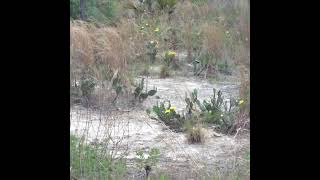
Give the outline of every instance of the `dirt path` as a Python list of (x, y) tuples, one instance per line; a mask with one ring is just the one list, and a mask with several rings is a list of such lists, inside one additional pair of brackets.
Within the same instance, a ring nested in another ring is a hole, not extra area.
[(199, 94), (198, 96), (201, 100), (211, 95), (213, 87), (222, 91), (226, 98), (237, 96), (237, 84), (224, 82), (212, 85), (205, 81), (194, 78), (177, 77), (165, 79), (148, 78), (148, 90), (154, 86), (158, 88), (157, 96), (161, 97), (158, 99), (154, 96), (149, 98), (138, 108), (129, 112), (118, 112), (104, 113), (92, 111), (78, 107), (74, 107), (71, 111), (70, 117), (71, 121), (71, 132), (80, 135), (85, 135), (91, 143), (96, 140), (100, 141), (107, 137), (111, 137), (112, 141), (107, 148), (118, 150), (113, 152), (115, 156), (119, 156), (126, 152), (125, 156), (127, 160), (129, 168), (129, 173), (130, 179), (137, 179), (137, 170), (134, 169), (135, 152), (140, 149), (147, 151), (153, 148), (160, 148), (161, 156), (157, 171), (162, 171), (168, 174), (173, 174), (180, 179), (193, 178), (197, 178), (199, 172), (206, 172), (210, 173), (214, 169), (219, 169), (222, 171), (230, 171), (235, 165), (235, 160), (239, 152), (244, 148), (249, 148), (249, 138), (235, 139), (229, 136), (215, 137), (213, 134), (213, 129), (204, 129), (206, 135), (204, 144), (198, 145), (191, 145), (186, 142), (185, 134), (172, 132), (162, 123), (149, 118), (145, 111), (146, 109), (151, 107), (158, 101), (170, 99), (171, 103), (177, 107), (177, 110), (182, 111), (185, 107), (184, 97), (186, 92), (191, 92), (194, 88), (198, 89)]

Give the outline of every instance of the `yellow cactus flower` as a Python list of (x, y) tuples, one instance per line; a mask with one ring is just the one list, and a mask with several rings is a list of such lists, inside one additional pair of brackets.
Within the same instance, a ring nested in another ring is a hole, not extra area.
[(176, 107), (175, 106), (171, 106), (170, 109), (170, 110), (175, 111), (176, 109)]
[(148, 27), (148, 24), (145, 24), (146, 27)]
[(144, 26), (142, 26), (141, 29), (144, 29)]
[(150, 44), (153, 44), (154, 42), (155, 41), (150, 41)]
[(176, 56), (176, 52), (172, 51), (168, 51), (167, 54), (169, 57), (175, 57)]
[(170, 109), (167, 109), (165, 112), (166, 114), (171, 112)]
[(157, 28), (159, 27), (155, 28), (154, 32), (155, 30), (155, 32), (159, 32), (159, 28)]
[(239, 102), (239, 106), (240, 105), (244, 103), (244, 100), (240, 100)]

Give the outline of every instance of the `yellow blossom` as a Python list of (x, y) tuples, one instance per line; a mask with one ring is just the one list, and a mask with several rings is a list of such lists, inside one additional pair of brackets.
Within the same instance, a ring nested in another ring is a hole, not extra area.
[(154, 32), (155, 30), (155, 32), (159, 32), (159, 28), (157, 28), (159, 27), (155, 28)]
[(244, 103), (244, 100), (240, 100), (239, 102), (239, 106), (240, 105)]
[(170, 113), (170, 109), (167, 109), (165, 112), (166, 114), (169, 113)]
[(144, 26), (142, 26), (141, 29), (144, 29)]
[(168, 51), (167, 54), (167, 56), (171, 57), (175, 57), (176, 56), (176, 52), (172, 51)]
[(155, 41), (150, 41), (150, 44), (153, 44), (154, 42)]
[(175, 106), (171, 106), (170, 109), (170, 110), (175, 111), (176, 109), (176, 107)]
[(145, 24), (146, 27), (148, 27), (148, 24)]

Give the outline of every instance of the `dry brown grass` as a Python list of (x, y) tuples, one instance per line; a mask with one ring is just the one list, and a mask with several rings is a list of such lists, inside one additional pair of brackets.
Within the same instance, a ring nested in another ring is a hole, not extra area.
[(202, 127), (193, 127), (187, 130), (187, 139), (189, 143), (194, 144), (200, 143), (204, 143), (204, 133), (201, 128)]
[(90, 30), (94, 27), (86, 23), (79, 21), (75, 21), (70, 23), (70, 39), (71, 59), (73, 61), (77, 61), (78, 64), (85, 65), (92, 65), (94, 62), (94, 43), (92, 33), (91, 35)]
[[(126, 73), (127, 69), (127, 62), (129, 59), (128, 43), (125, 41), (123, 39), (116, 28), (112, 27), (107, 27), (102, 25), (98, 28), (90, 23), (86, 23), (81, 21), (74, 21), (70, 23), (70, 29), (71, 45), (70, 43), (71, 51), (71, 70), (75, 71), (84, 68), (90, 68), (94, 73), (94, 77), (99, 80), (101, 80), (105, 77), (105, 73), (109, 73), (111, 74), (118, 69), (121, 74)], [(107, 72), (102, 72), (101, 69), (107, 70)]]
[(220, 59), (222, 55), (222, 53), (224, 46), (224, 32), (223, 27), (218, 25), (219, 24), (214, 24), (204, 23), (201, 28), (204, 36), (204, 41), (203, 48), (206, 52), (215, 56), (217, 58), (215, 59)]

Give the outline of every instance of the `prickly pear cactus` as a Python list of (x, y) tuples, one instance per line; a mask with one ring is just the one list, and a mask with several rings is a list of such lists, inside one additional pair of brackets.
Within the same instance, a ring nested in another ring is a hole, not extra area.
[(148, 96), (152, 96), (156, 94), (157, 90), (155, 87), (151, 90), (143, 92), (144, 88), (144, 78), (142, 78), (140, 82), (137, 87), (136, 87), (134, 91), (134, 96), (136, 100), (138, 98), (140, 102), (145, 101), (143, 100), (147, 99)]

